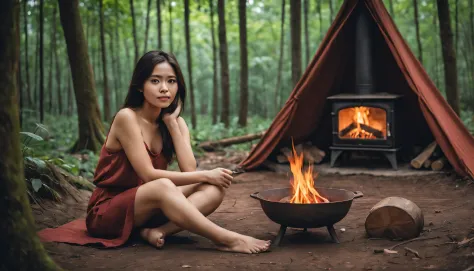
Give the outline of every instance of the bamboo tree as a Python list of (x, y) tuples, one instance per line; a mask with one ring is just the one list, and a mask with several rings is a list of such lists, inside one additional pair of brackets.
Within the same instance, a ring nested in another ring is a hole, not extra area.
[(89, 60), (87, 46), (82, 25), (79, 11), (78, 0), (59, 0), (60, 18), (66, 42), (70, 65), (73, 81), (78, 114), (79, 138), (71, 150), (74, 152), (86, 149), (94, 151), (98, 151), (101, 147), (104, 141), (104, 128), (100, 119), (100, 113), (97, 98), (95, 85)]
[(422, 45), (421, 42), (420, 34), (420, 30), (418, 18), (419, 18), (418, 11), (418, 5), (417, 0), (413, 0), (414, 12), (414, 19), (416, 32), (416, 36), (418, 47), (418, 58), (421, 64), (422, 63), (423, 63)]
[(191, 102), (191, 113), (192, 129), (196, 129), (197, 126), (196, 119), (195, 100), (193, 87), (192, 66), (191, 43), (190, 39), (189, 18), (190, 14), (189, 5), (189, 0), (184, 0), (184, 6), (185, 28), (186, 50), (187, 60), (187, 64), (189, 80), (189, 91)]
[(228, 58), (228, 54), (226, 34), (225, 13), (225, 0), (218, 0), (218, 10), (219, 28), (218, 32), (220, 49), (219, 50), (220, 54), (221, 72), (222, 103), (221, 116), (221, 123), (222, 121), (227, 129), (230, 123), (229, 118), (229, 113), (230, 102), (229, 98), (230, 94), (229, 69)]
[(110, 116), (110, 96), (108, 83), (107, 68), (107, 60), (106, 53), (105, 40), (104, 19), (103, 0), (100, 0), (99, 3), (100, 14), (99, 18), (100, 22), (100, 37), (102, 62), (103, 82), (104, 86), (103, 101), (103, 109), (104, 119), (105, 121), (109, 121), (111, 117)]
[(285, 34), (284, 36), (285, 14), (285, 0), (282, 0), (281, 9), (281, 16), (280, 37), (280, 49), (278, 65), (276, 84), (275, 91), (275, 114), (281, 107), (281, 99), (280, 94), (282, 71), (283, 66), (284, 46), (284, 40)]
[(293, 88), (297, 83), (301, 76), (302, 71), (301, 54), (301, 1), (290, 1), (290, 25), (291, 37), (292, 67), (292, 80)]
[(215, 38), (214, 14), (213, 1), (214, 0), (209, 0), (210, 17), (211, 27), (212, 52), (213, 70), (213, 84), (212, 107), (212, 123), (213, 125), (217, 123), (218, 109), (218, 88), (217, 83), (218, 85), (217, 78), (217, 52)]
[(247, 31), (246, 8), (246, 0), (239, 0), (238, 4), (239, 16), (239, 26), (240, 48), (240, 99), (239, 118), (238, 122), (241, 127), (247, 126), (248, 102), (248, 63), (247, 40)]
[(147, 52), (148, 42), (149, 24), (150, 20), (149, 16), (150, 17), (151, 4), (151, 0), (148, 0), (147, 6), (147, 10), (145, 31), (144, 48), (144, 52)]
[(457, 78), (457, 71), (456, 58), (454, 50), (453, 41), (453, 36), (451, 28), (449, 5), (448, 0), (437, 0), (438, 14), (440, 30), (440, 35), (442, 46), (442, 51), (444, 62), (445, 86), (446, 90), (446, 94), (448, 102), (451, 106), (455, 113), (459, 115), (460, 111), (459, 104), (459, 96)]
[(18, 0), (3, 0), (0, 12), (0, 66), (0, 105), (0, 150), (0, 202), (0, 230), (0, 251), (2, 251), (2, 260), (0, 264), (0, 270), (55, 270), (59, 269), (48, 256), (36, 234), (33, 218), (27, 195), (24, 174), (22, 153), (20, 148), (18, 108), (17, 97), (18, 93), (17, 76), (19, 61), (19, 50), (20, 45), (19, 38), (19, 10), (20, 4)]
[(134, 1), (132, 0), (130, 0), (130, 6), (132, 21), (132, 28), (134, 44), (135, 54), (134, 63), (132, 64), (136, 64), (138, 60), (139, 56), (138, 49), (138, 45), (136, 27), (136, 22), (134, 10)]

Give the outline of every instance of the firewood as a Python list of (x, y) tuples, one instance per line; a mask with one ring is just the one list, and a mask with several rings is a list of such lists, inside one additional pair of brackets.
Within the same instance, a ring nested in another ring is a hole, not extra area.
[(366, 231), (369, 237), (373, 237), (395, 239), (409, 239), (419, 236), (424, 226), (424, 217), (420, 208), (413, 202), (404, 198), (398, 197), (388, 197), (378, 202), (370, 211), (366, 219), (365, 224)]
[(303, 152), (305, 160), (310, 163), (315, 163), (319, 164), (323, 159), (325, 156), (325, 152), (321, 150), (315, 146), (304, 146), (303, 148)]
[(411, 161), (411, 166), (417, 169), (421, 168), (421, 167), (424, 163), (431, 155), (435, 149), (437, 145), (436, 141), (434, 141), (426, 147), (418, 156)]
[(230, 146), (230, 145), (243, 143), (257, 139), (261, 138), (265, 133), (267, 131), (263, 131), (255, 134), (251, 134), (240, 136), (232, 137), (214, 141), (208, 141), (200, 143), (198, 146), (206, 151), (212, 151), (216, 149), (217, 147), (221, 147)]
[(432, 161), (430, 157), (429, 159), (428, 159), (423, 163), (423, 167), (428, 169), (430, 168), (433, 161), (433, 159)]
[(276, 156), (277, 162), (281, 164), (286, 163), (288, 163), (289, 162), (287, 156), (282, 154)]
[(442, 157), (438, 159), (431, 164), (431, 169), (437, 171), (442, 170), (447, 163), (447, 161), (446, 157)]

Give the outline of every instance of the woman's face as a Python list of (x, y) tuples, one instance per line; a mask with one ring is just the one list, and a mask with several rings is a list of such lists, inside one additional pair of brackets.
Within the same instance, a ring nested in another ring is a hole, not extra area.
[(151, 105), (160, 108), (167, 108), (174, 100), (178, 90), (178, 86), (177, 82), (176, 75), (171, 65), (167, 62), (162, 62), (155, 66), (151, 75), (144, 83), (143, 90), (145, 101)]

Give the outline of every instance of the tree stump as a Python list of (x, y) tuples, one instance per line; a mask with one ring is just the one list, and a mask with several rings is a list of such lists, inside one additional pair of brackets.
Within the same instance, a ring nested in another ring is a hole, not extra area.
[(419, 236), (424, 226), (424, 218), (421, 209), (413, 202), (404, 198), (398, 197), (389, 197), (382, 200), (372, 207), (366, 220), (365, 225), (366, 231), (369, 237), (377, 238), (400, 239), (410, 239)]

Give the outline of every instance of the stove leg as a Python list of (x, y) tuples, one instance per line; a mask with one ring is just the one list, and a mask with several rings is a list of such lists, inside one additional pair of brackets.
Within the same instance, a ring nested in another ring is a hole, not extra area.
[(334, 167), (335, 163), (337, 159), (343, 151), (341, 150), (331, 150), (330, 167)]
[(338, 238), (335, 230), (332, 224), (331, 226), (327, 226), (328, 231), (334, 243), (340, 243), (339, 239)]
[(398, 169), (397, 165), (396, 152), (384, 152), (384, 154), (389, 161), (393, 169), (397, 170)]
[(273, 246), (279, 246), (281, 242), (283, 237), (285, 234), (287, 227), (288, 226), (285, 226), (281, 225), (280, 229), (277, 236), (275, 238), (273, 242), (272, 243)]

